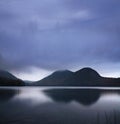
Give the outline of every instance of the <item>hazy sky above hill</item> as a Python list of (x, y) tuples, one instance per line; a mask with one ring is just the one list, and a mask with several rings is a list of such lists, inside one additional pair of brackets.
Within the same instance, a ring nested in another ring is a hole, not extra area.
[(102, 75), (109, 76), (120, 76), (120, 0), (0, 0), (0, 69), (8, 70), (17, 76), (23, 79), (36, 80), (40, 79), (45, 76), (56, 70), (63, 69), (69, 69), (74, 71), (83, 67), (88, 66), (93, 68), (100, 72)]

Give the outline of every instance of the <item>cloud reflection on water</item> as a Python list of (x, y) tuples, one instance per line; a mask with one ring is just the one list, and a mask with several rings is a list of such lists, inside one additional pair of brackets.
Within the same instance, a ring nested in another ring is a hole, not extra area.
[(14, 100), (25, 101), (23, 102), (27, 101), (25, 102), (29, 101), (29, 105), (34, 105), (41, 104), (47, 102), (51, 102), (51, 99), (44, 94), (43, 91), (38, 88), (31, 88), (31, 90), (28, 88), (24, 88), (22, 89), (21, 89), (19, 94), (18, 94), (12, 99)]

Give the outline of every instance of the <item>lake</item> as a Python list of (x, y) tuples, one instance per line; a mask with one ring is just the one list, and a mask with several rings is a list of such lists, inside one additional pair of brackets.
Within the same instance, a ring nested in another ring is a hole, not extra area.
[(63, 87), (59, 88), (55, 87), (0, 87), (0, 124), (120, 124), (120, 89), (118, 88), (101, 88), (97, 87), (95, 88), (89, 87), (91, 88), (84, 87), (86, 88), (67, 87)]

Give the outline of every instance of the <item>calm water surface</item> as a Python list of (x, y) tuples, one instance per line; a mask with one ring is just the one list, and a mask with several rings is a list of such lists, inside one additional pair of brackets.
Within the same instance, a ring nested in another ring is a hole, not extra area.
[(55, 88), (45, 87), (47, 88), (41, 87), (5, 87), (0, 87), (0, 124), (120, 124), (120, 89), (100, 88), (78, 88), (72, 87), (74, 88)]

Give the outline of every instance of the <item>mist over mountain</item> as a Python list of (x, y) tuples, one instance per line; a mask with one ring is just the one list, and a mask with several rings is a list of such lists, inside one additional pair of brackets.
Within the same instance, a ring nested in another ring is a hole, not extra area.
[(0, 70), (0, 86), (24, 86), (24, 82), (16, 77), (10, 73), (6, 71)]

